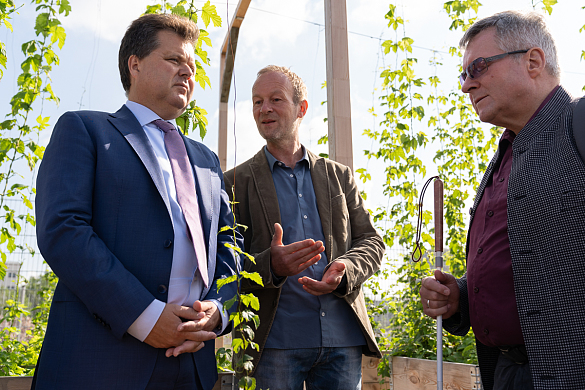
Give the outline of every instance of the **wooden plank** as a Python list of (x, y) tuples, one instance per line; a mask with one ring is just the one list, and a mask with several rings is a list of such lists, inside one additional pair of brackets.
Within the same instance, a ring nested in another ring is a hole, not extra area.
[[(220, 162), (221, 169), (225, 172), (227, 169), (227, 137), (228, 115), (228, 104), (226, 101), (225, 103), (220, 101), (219, 108), (219, 123), (218, 146), (218, 155)], [(231, 189), (226, 189), (226, 191), (231, 191)]]
[[(392, 375), (393, 385), (395, 390), (427, 390), (436, 389), (437, 385), (436, 378), (436, 361), (401, 357), (392, 357)], [(443, 362), (443, 389), (456, 390), (470, 390), (477, 389), (474, 376), (476, 366), (467, 364)]]
[[(238, 38), (240, 27), (243, 21), (251, 0), (240, 0), (237, 6), (223, 42), (221, 49), (220, 64), (220, 116), (218, 132), (218, 155), (222, 170), (226, 171), (227, 157), (227, 105), (230, 90)], [(222, 113), (222, 108), (226, 111)]]
[(228, 51), (229, 36), (229, 31), (232, 28), (239, 28), (243, 21), (246, 14), (248, 8), (252, 0), (240, 0), (233, 15), (232, 20), (229, 26), (228, 33), (227, 33), (221, 48), (221, 53), (224, 54)]
[(232, 390), (236, 388), (235, 384), (236, 382), (235, 372), (223, 372), (218, 374), (218, 380), (212, 389), (213, 390)]
[(325, 4), (326, 65), (327, 77), (328, 138), (329, 158), (348, 166), (353, 169), (353, 159), (350, 92), (347, 20), (346, 0), (324, 0)]
[(380, 384), (380, 378), (377, 373), (377, 369), (380, 359), (372, 357), (362, 356), (362, 390), (385, 390), (390, 389), (390, 382), (389, 378), (384, 378), (383, 384)]
[(31, 390), (32, 382), (33, 376), (11, 377), (2, 376), (0, 379), (0, 390)]

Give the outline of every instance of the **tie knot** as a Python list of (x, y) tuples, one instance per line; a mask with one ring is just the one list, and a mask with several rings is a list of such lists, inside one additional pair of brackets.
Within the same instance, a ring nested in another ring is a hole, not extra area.
[(176, 130), (174, 126), (170, 123), (161, 119), (157, 119), (152, 122), (153, 123), (164, 132), (166, 133), (173, 130)]

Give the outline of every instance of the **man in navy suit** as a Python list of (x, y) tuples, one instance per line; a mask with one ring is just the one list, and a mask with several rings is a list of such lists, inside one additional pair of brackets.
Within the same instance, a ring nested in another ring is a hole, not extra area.
[[(229, 230), (220, 233), (221, 227), (234, 225), (217, 156), (203, 145), (181, 135), (188, 158), (186, 171), (193, 176), (195, 189), (186, 198), (197, 200), (199, 231), (186, 223), (181, 204), (179, 181), (175, 178), (162, 127), (175, 125), (175, 119), (184, 112), (193, 95), (195, 69), (194, 48), (199, 32), (194, 22), (172, 15), (146, 15), (132, 22), (122, 41), (119, 54), (120, 75), (129, 101), (115, 114), (88, 111), (68, 112), (62, 116), (55, 127), (38, 173), (36, 205), (38, 246), (44, 258), (59, 278), (35, 380), (36, 389), (211, 389), (217, 379), (214, 355), (214, 337), (227, 331), (228, 319), (222, 305), (237, 292), (233, 283), (217, 291), (217, 280), (234, 274), (240, 261), (224, 243), (241, 246), (241, 236)], [(200, 236), (204, 250), (193, 249)], [(154, 124), (155, 119), (167, 121), (161, 128)]]

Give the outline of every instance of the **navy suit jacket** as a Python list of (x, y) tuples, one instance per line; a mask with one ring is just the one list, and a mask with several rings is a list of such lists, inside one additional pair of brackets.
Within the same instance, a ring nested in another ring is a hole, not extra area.
[[(59, 278), (52, 305), (46, 334), (37, 370), (36, 389), (140, 389), (146, 386), (155, 365), (157, 350), (126, 333), (127, 329), (155, 298), (166, 302), (172, 261), (174, 236), (169, 203), (162, 175), (146, 134), (130, 110), (125, 105), (115, 114), (88, 111), (68, 112), (61, 117), (55, 127), (38, 172), (36, 204), (38, 246), (44, 258)], [(234, 282), (217, 292), (216, 281), (234, 274), (240, 262), (224, 244), (234, 242), (233, 231), (218, 232), (220, 228), (234, 223), (217, 156), (202, 144), (184, 137), (186, 148), (195, 173), (196, 187), (207, 249), (210, 286), (203, 291), (202, 299), (215, 299), (224, 303), (236, 294)], [(217, 379), (214, 355), (214, 340), (205, 343), (205, 348), (192, 354), (203, 389), (211, 389)], [(236, 232), (236, 244), (242, 247), (241, 236)]]

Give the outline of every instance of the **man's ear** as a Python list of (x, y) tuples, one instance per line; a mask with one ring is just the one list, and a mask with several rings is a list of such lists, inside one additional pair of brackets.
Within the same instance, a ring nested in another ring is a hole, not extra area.
[(140, 70), (140, 59), (135, 55), (131, 55), (128, 60), (128, 67), (130, 74), (131, 78), (137, 77), (137, 75)]
[(299, 111), (297, 118), (302, 118), (306, 115), (308, 107), (308, 103), (307, 100), (304, 100), (299, 103), (300, 108)]
[(528, 51), (528, 67), (527, 69), (530, 76), (534, 78), (541, 74), (545, 70), (546, 62), (544, 51), (540, 48), (536, 47), (538, 48), (533, 48)]

